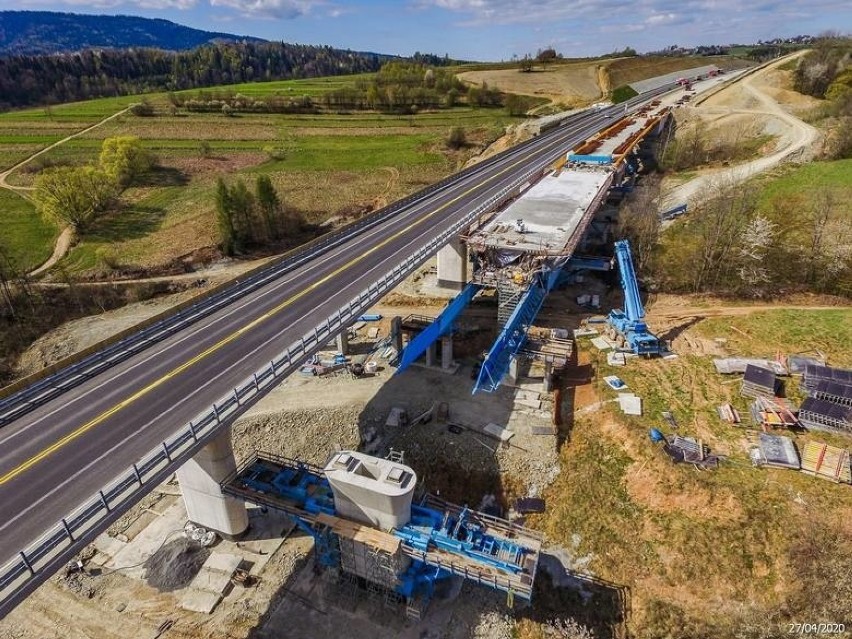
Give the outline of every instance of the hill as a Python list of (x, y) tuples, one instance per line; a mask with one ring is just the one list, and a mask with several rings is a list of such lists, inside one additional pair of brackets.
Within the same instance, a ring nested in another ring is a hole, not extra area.
[(476, 65), (458, 75), (462, 81), (480, 86), (484, 83), (501, 91), (545, 98), (564, 106), (583, 106), (602, 98), (615, 88), (624, 84), (684, 69), (712, 64), (716, 64), (724, 68), (737, 68), (747, 65), (747, 62), (726, 56), (702, 56), (666, 57), (648, 55), (619, 58), (600, 58), (574, 59), (554, 62), (546, 66), (537, 66), (527, 73), (520, 72), (519, 65)]
[(226, 41), (230, 42), (241, 41), (262, 42), (259, 38), (205, 31), (184, 26), (162, 19), (152, 19), (122, 15), (86, 15), (70, 13), (35, 11), (0, 11), (0, 56), (13, 54), (26, 55), (74, 52), (89, 48), (115, 48), (148, 47), (170, 50), (187, 50), (209, 43)]

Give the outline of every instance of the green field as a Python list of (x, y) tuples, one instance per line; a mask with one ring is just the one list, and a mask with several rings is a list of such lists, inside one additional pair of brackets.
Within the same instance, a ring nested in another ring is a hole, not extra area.
[[(216, 179), (254, 181), (256, 174), (270, 174), (286, 205), (298, 210), (307, 221), (316, 223), (385, 205), (449, 174), (499, 136), (507, 125), (518, 120), (501, 109), (478, 109), (463, 107), (405, 116), (372, 112), (308, 114), (246, 114), (198, 113), (172, 107), (165, 92), (105, 99), (0, 114), (0, 168), (8, 168), (35, 152), (144, 99), (155, 107), (155, 115), (143, 118), (127, 113), (59, 146), (9, 176), (9, 184), (32, 187), (39, 171), (48, 166), (96, 163), (103, 139), (118, 135), (136, 135), (158, 158), (162, 168), (123, 194), (119, 202), (74, 247), (61, 265), (70, 272), (102, 275), (116, 267), (136, 272), (168, 265), (194, 251), (216, 244), (213, 203)], [(315, 97), (370, 78), (362, 75), (233, 85), (180, 92), (183, 97), (236, 93), (252, 96)], [(444, 143), (450, 128), (463, 126), (470, 144), (466, 149), (451, 152)], [(42, 236), (41, 254), (49, 254), (53, 236)]]
[(797, 200), (808, 198), (814, 192), (823, 188), (828, 188), (836, 192), (839, 198), (843, 200), (846, 210), (849, 210), (848, 205), (849, 199), (852, 195), (852, 159), (825, 162), (816, 162), (803, 165), (787, 170), (782, 178), (767, 180), (761, 192), (761, 201), (763, 208), (768, 209), (772, 200), (776, 198), (785, 199), (793, 198)]
[(52, 253), (54, 241), (58, 233), (54, 225), (46, 222), (36, 213), (33, 205), (27, 200), (4, 189), (0, 189), (0, 224), (2, 228), (0, 235), (0, 259), (7, 257), (16, 271), (29, 271), (48, 259)]

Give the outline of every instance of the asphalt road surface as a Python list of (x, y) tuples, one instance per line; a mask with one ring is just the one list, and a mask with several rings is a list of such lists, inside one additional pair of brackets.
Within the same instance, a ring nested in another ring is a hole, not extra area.
[(612, 122), (602, 113), (577, 117), (525, 145), (505, 152), (499, 159), (399, 212), (392, 220), (356, 236), (284, 276), (117, 365), (0, 429), (0, 566), (135, 462), (295, 341), (472, 208), (511, 183), (517, 175), (535, 166), (545, 166), (584, 138)]

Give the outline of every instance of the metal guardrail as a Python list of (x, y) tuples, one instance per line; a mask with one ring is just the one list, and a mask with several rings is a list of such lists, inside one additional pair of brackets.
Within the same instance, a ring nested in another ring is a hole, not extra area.
[(199, 298), (149, 319), (150, 326), (138, 325), (124, 332), (100, 342), (41, 371), (0, 390), (0, 412), (0, 428), (109, 368), (263, 286), (333, 248), (393, 217), (406, 208), (433, 195), (442, 189), (510, 157), (523, 152), (530, 146), (542, 144), (546, 137), (532, 139), (476, 165), (469, 167), (392, 204), (376, 213), (325, 235), (284, 255), (282, 259), (271, 265), (263, 265), (240, 280), (229, 282)]
[(537, 168), (527, 173), (468, 213), (355, 297), (265, 366), (235, 388), (233, 392), (215, 402), (209, 410), (199, 415), (177, 433), (134, 464), (123, 474), (51, 528), (35, 542), (21, 552), (0, 571), (0, 619), (45, 578), (54, 572), (70, 554), (83, 544), (88, 543), (102, 530), (165, 478), (282, 379), (298, 368), (301, 363), (354, 321), (357, 316), (376, 302), (478, 217), (508, 198), (523, 183), (541, 170)]
[[(105, 528), (168, 476), (280, 381), (298, 368), (305, 358), (320, 350), (330, 339), (350, 325), (356, 317), (376, 302), (444, 245), (482, 215), (506, 200), (522, 185), (544, 169), (536, 166), (513, 180), (511, 184), (469, 212), (343, 306), (275, 358), (266, 366), (253, 374), (226, 396), (213, 403), (212, 407), (189, 422), (185, 427), (131, 466), (128, 470), (57, 523), (0, 569), (0, 619), (62, 565), (77, 549), (90, 542)], [(222, 299), (230, 301), (239, 295), (239, 290), (225, 291)], [(307, 259), (306, 253), (292, 259)], [(265, 272), (256, 275), (261, 278)]]

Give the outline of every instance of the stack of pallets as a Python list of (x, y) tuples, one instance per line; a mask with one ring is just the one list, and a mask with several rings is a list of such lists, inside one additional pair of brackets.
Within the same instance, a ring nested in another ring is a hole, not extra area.
[(799, 408), (799, 420), (803, 426), (810, 429), (845, 432), (852, 432), (852, 407), (838, 404), (814, 397), (807, 397)]
[(805, 445), (802, 455), (801, 471), (807, 474), (828, 479), (837, 482), (852, 483), (852, 467), (850, 467), (850, 451), (819, 442), (809, 442)]
[(749, 397), (762, 397), (771, 398), (775, 397), (778, 389), (778, 381), (774, 372), (765, 368), (750, 364), (746, 366), (741, 389), (741, 395)]

